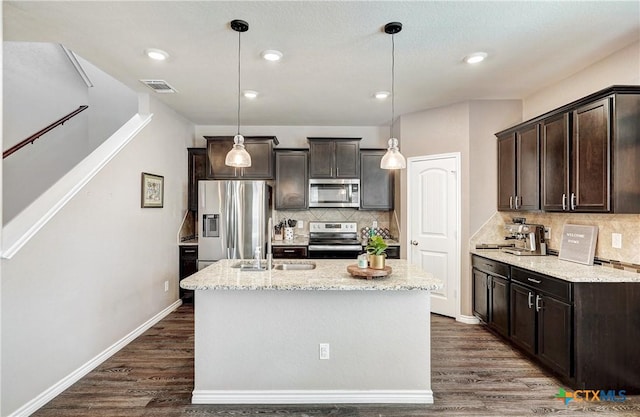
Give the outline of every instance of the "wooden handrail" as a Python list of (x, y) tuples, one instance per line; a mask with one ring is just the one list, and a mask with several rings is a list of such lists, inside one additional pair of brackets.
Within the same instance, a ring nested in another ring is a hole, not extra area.
[(39, 131), (15, 145), (3, 152), (3, 159), (22, 148), (28, 144), (33, 142), (46, 133), (58, 126), (63, 124), (70, 119), (81, 112), (89, 107), (86, 105), (80, 105), (79, 108), (58, 120), (52, 123), (43, 129)]

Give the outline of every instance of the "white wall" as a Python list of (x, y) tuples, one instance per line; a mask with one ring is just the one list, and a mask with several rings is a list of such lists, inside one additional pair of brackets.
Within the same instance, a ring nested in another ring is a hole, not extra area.
[(138, 101), (136, 93), (85, 60), (77, 56), (79, 62), (93, 83), (93, 87), (87, 87), (61, 46), (53, 43), (17, 42), (6, 42), (3, 46), (5, 53), (5, 62), (3, 78), (8, 87), (3, 97), (6, 122), (3, 131), (3, 151), (21, 141), (83, 105), (89, 105), (88, 109), (47, 133), (35, 142), (8, 157), (4, 165), (4, 216), (3, 221), (5, 225), (53, 184), (109, 137), (136, 113)]
[(88, 89), (88, 103), (91, 107), (87, 111), (89, 119), (88, 130), (88, 143), (89, 153), (101, 144), (137, 112), (137, 94), (123, 84), (79, 56), (76, 56), (80, 64), (94, 86)]
[[(3, 78), (5, 85), (3, 98), (4, 104), (3, 151), (16, 144), (79, 107), (88, 103), (88, 94), (86, 86), (59, 45), (48, 43), (5, 42), (3, 46), (4, 56)], [(33, 144), (9, 156), (3, 163), (4, 179), (3, 191), (7, 197), (3, 202), (4, 225), (81, 159), (87, 154), (88, 109), (67, 122), (63, 126), (55, 128)]]
[[(3, 385), (0, 415), (7, 415), (24, 405), (83, 365), (178, 299), (178, 251), (176, 245), (176, 234), (186, 207), (187, 165), (186, 147), (193, 141), (193, 125), (156, 100), (151, 100), (153, 120), (99, 173), (31, 240), (10, 260), (3, 259), (1, 267), (2, 279), (2, 380), (12, 382)], [(165, 176), (164, 209), (140, 209), (141, 171)], [(164, 292), (164, 281), (170, 281), (170, 292)]]
[[(2, 342), (2, 284), (2, 269), (0, 266), (0, 394), (2, 391), (2, 349), (1, 350)], [(2, 205), (2, 194), (3, 190), (2, 185), (2, 178), (3, 160), (0, 158), (0, 220), (3, 216)], [(3, 115), (3, 101), (0, 101), (0, 131), (3, 131), (4, 120)], [(0, 73), (4, 73), (3, 57), (4, 53), (0, 47)], [(0, 96), (3, 96), (3, 80), (0, 76)], [(3, 22), (3, 7), (0, 7), (0, 22)], [(3, 31), (0, 30), (0, 42), (3, 42)], [(0, 242), (2, 242), (2, 229), (0, 226)], [(0, 415), (2, 414), (1, 407), (1, 395), (0, 398)], [(0, 138), (0, 145), (2, 141)]]
[[(471, 284), (468, 245), (469, 239), (495, 211), (496, 175), (497, 165), (494, 133), (520, 121), (521, 105), (519, 100), (488, 100), (461, 103), (402, 116), (400, 122), (401, 150), (405, 157), (431, 155), (454, 152), (461, 152), (461, 229), (460, 233), (461, 245), (461, 314), (471, 316)], [(401, 171), (400, 212), (403, 219), (407, 219), (407, 171)], [(407, 236), (406, 221), (401, 221), (401, 242), (406, 242)]]
[(523, 120), (527, 120), (537, 116), (612, 85), (640, 85), (640, 40), (616, 52), (596, 63), (555, 84), (546, 87), (524, 98)]

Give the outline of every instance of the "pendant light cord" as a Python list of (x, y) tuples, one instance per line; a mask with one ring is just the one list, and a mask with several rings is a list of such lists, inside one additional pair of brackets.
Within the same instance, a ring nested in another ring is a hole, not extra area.
[(240, 50), (241, 52), (240, 45), (240, 36), (241, 32), (238, 32), (238, 124), (237, 133), (239, 136), (240, 132), (240, 60), (241, 62), (240, 55)]
[(239, 130), (240, 124), (240, 107), (241, 79), (240, 81), (241, 73), (241, 33), (242, 32), (238, 31), (238, 38), (239, 36), (238, 43), (238, 78), (237, 101), (237, 135), (241, 134)]
[(395, 110), (395, 53), (395, 44), (394, 39), (395, 35), (393, 33), (391, 37), (392, 41), (392, 66), (391, 70), (392, 78), (391, 94), (392, 98), (392, 117), (391, 124), (390, 137), (392, 138), (394, 137), (393, 133)]

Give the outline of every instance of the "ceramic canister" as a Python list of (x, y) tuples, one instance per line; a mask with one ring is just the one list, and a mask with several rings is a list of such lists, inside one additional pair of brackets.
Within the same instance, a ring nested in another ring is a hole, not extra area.
[(285, 227), (284, 230), (284, 239), (287, 240), (293, 240), (294, 238), (294, 228), (292, 227)]

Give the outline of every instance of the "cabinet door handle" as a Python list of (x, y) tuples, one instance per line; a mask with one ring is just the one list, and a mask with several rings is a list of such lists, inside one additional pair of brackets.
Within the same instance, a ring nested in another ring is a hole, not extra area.
[(533, 299), (533, 294), (534, 293), (530, 292), (528, 294), (528, 307), (530, 310), (533, 306), (532, 297)]
[(513, 209), (513, 196), (510, 196), (510, 200), (509, 200), (510, 202), (509, 203), (510, 209)]
[(536, 284), (540, 284), (542, 281), (531, 278), (527, 278), (527, 280)]
[(562, 198), (562, 210), (565, 211), (567, 210), (567, 197), (565, 193), (563, 193)]
[(519, 196), (516, 196), (515, 199), (515, 208), (516, 210), (519, 209), (520, 205), (519, 207)]
[(575, 210), (576, 206), (576, 197), (575, 193), (571, 193), (571, 210)]
[(293, 253), (296, 251), (292, 249), (286, 249), (282, 251), (285, 253)]
[(536, 312), (539, 312), (542, 307), (541, 305), (541, 301), (542, 301), (540, 296), (538, 295), (536, 295)]

